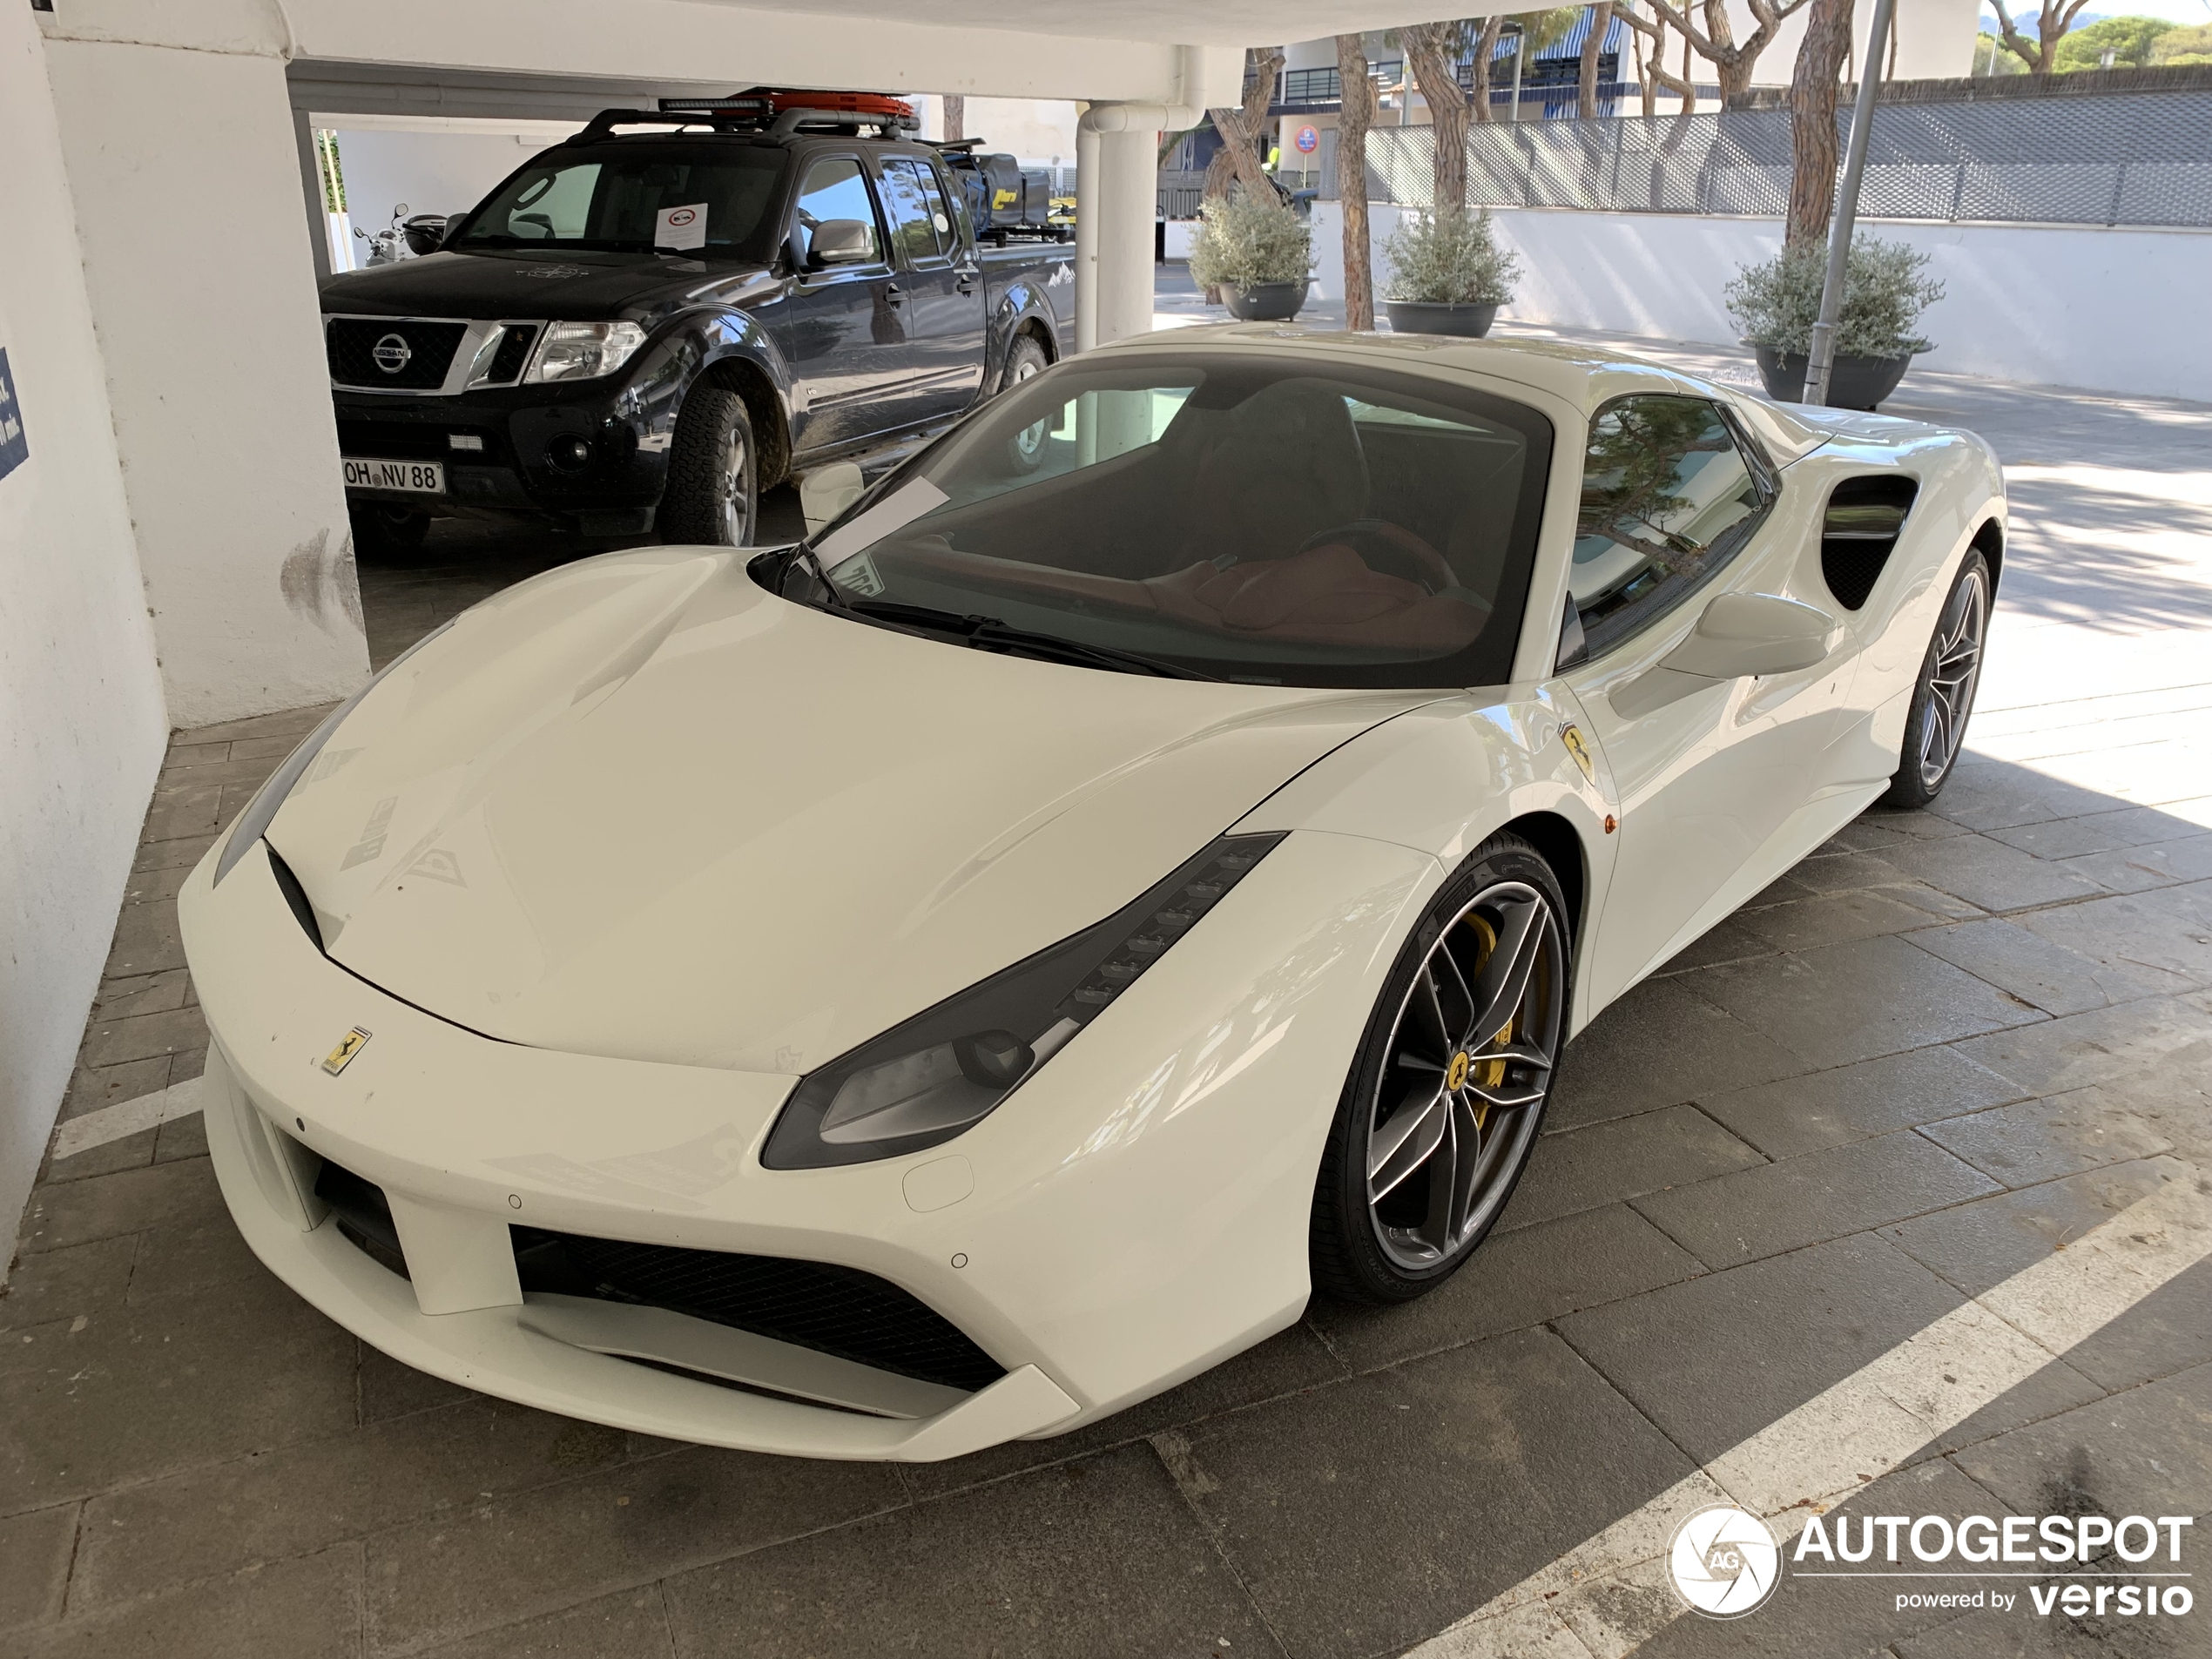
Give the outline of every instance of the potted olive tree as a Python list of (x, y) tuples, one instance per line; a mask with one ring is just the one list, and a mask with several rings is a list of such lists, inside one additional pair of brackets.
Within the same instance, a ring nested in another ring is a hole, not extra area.
[[(1884, 242), (1863, 234), (1854, 237), (1847, 259), (1844, 289), (1838, 320), (1828, 401), (1834, 407), (1872, 410), (1898, 388), (1914, 354), (1934, 348), (1914, 330), (1921, 311), (1944, 294), (1943, 284), (1925, 275), (1929, 256), (1903, 244)], [(1743, 268), (1724, 292), (1730, 314), (1745, 343), (1752, 345), (1769, 396), (1785, 401), (1802, 401), (1813, 326), (1817, 320), (1827, 260), (1826, 248), (1817, 243), (1783, 251), (1767, 261)]]
[(1217, 287), (1231, 315), (1247, 320), (1286, 320), (1296, 316), (1305, 299), (1312, 261), (1310, 228), (1291, 206), (1278, 200), (1255, 199), (1240, 189), (1201, 205), (1202, 223), (1194, 242), (1190, 265), (1192, 280), (1203, 288)]
[(1386, 306), (1393, 332), (1480, 337), (1488, 333), (1501, 306), (1510, 300), (1520, 266), (1516, 256), (1497, 246), (1489, 211), (1471, 213), (1462, 206), (1438, 213), (1422, 212), (1403, 219), (1384, 244), (1393, 275)]

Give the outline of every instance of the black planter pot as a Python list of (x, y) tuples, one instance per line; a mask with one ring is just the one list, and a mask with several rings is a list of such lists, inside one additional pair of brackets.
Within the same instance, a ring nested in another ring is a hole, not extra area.
[(1386, 300), (1386, 307), (1393, 332), (1466, 337), (1482, 337), (1487, 334), (1500, 308), (1499, 303), (1454, 303)]
[[(1912, 354), (1892, 356), (1836, 355), (1831, 364), (1829, 406), (1871, 412), (1895, 391), (1909, 367)], [(1801, 353), (1785, 353), (1769, 346), (1755, 346), (1756, 359), (1769, 396), (1779, 401), (1802, 402), (1809, 356)]]
[(1219, 290), (1223, 301), (1233, 317), (1244, 320), (1278, 321), (1292, 320), (1302, 307), (1309, 285), (1304, 280), (1258, 284), (1244, 289), (1224, 284)]

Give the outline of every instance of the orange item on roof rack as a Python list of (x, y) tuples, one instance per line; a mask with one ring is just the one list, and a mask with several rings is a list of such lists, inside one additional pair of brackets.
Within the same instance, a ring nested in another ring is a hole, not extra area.
[(910, 124), (917, 118), (910, 102), (886, 95), (858, 91), (755, 88), (726, 97), (705, 98), (697, 101), (663, 99), (664, 107), (690, 108), (733, 112), (756, 111), (779, 115), (791, 109), (809, 109), (866, 117), (887, 118)]

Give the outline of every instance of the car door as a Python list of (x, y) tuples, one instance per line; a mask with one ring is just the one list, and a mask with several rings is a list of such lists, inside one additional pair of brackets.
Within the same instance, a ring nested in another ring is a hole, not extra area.
[[(803, 453), (867, 438), (899, 424), (899, 390), (918, 368), (894, 291), (895, 277), (873, 192), (858, 154), (819, 154), (806, 159), (795, 199), (789, 237), (798, 268), (774, 328), (793, 376), (793, 448)], [(848, 264), (818, 266), (808, 255), (813, 233), (832, 219), (858, 221), (871, 228), (873, 257)]]
[(962, 236), (934, 164), (921, 157), (887, 155), (878, 158), (878, 176), (900, 274), (896, 280), (907, 329), (916, 348), (917, 374), (901, 388), (902, 424), (920, 425), (952, 418), (973, 403), (981, 389), (983, 367), (986, 297), (980, 267)]
[(1832, 665), (1787, 674), (1713, 682), (1653, 706), (1646, 677), (1690, 633), (1711, 598), (1726, 592), (1788, 594), (1802, 549), (1773, 515), (1779, 483), (1752, 442), (1714, 402), (1691, 395), (1641, 394), (1608, 402), (1594, 417), (1585, 461), (1572, 567), (1563, 679), (1595, 730), (1619, 799), (1620, 846), (1608, 900), (1588, 967), (1594, 1006), (1601, 1006), (1660, 965), (1750, 893), (1739, 889), (1810, 794), (1813, 762), (1833, 715)]

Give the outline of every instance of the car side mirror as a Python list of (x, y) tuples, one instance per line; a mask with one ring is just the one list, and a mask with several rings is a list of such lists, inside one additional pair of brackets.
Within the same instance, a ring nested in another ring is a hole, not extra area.
[(1635, 718), (1715, 684), (1742, 678), (1794, 672), (1814, 667), (1827, 659), (1838, 624), (1827, 613), (1813, 606), (1773, 595), (1724, 593), (1709, 602), (1694, 628), (1656, 666), (1615, 688), (1608, 699), (1622, 718)]
[(814, 536), (860, 497), (866, 489), (862, 470), (855, 462), (840, 462), (816, 468), (803, 475), (798, 484), (807, 537)]
[(808, 264), (811, 268), (867, 262), (876, 257), (873, 228), (865, 221), (855, 219), (826, 219), (814, 226), (808, 244)]

